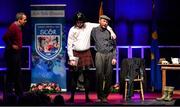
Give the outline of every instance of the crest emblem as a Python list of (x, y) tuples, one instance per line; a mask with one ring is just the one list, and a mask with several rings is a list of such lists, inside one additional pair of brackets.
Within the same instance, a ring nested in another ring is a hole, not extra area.
[(42, 23), (44, 24), (35, 24), (35, 49), (38, 54), (38, 55), (47, 60), (49, 60), (53, 59), (59, 55), (61, 51), (62, 47), (62, 24), (56, 24), (50, 23), (46, 24)]

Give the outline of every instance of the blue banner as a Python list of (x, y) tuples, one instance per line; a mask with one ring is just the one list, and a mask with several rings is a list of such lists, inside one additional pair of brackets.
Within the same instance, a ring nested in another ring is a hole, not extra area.
[(153, 8), (152, 13), (152, 33), (151, 37), (152, 35), (151, 46), (151, 85), (153, 90), (161, 90), (162, 88), (162, 80), (161, 82), (162, 78), (161, 75), (160, 66), (158, 64), (160, 57), (160, 53), (158, 45), (158, 28), (156, 20), (157, 20), (156, 11), (154, 10), (156, 10), (155, 6), (156, 2), (153, 0), (153, 4), (152, 7), (153, 5), (152, 10)]
[(60, 91), (66, 91), (66, 68), (65, 64), (66, 60), (66, 48), (65, 50), (66, 43), (66, 39), (64, 31), (65, 27), (65, 6), (67, 5), (31, 5), (31, 12), (32, 26), (33, 32), (32, 53), (32, 84), (43, 83), (55, 83), (59, 85), (59, 86), (62, 90)]

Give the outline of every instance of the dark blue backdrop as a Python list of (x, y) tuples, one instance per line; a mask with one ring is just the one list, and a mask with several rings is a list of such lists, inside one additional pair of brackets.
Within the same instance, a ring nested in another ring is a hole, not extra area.
[[(114, 29), (118, 37), (118, 45), (149, 45), (151, 40), (150, 38), (152, 13), (152, 0), (103, 0), (103, 5), (104, 13), (113, 18), (110, 24)], [(82, 11), (87, 17), (88, 21), (97, 22), (98, 18), (98, 12), (100, 3), (99, 0), (33, 0), (29, 1), (25, 0), (2, 0), (0, 4), (0, 39), (6, 30), (8, 25), (15, 19), (15, 14), (19, 11), (23, 11), (30, 16), (30, 4), (67, 4), (66, 11), (66, 21), (67, 25), (66, 34), (72, 24), (72, 18), (75, 12)], [(156, 0), (157, 2), (156, 10), (157, 14), (158, 23), (159, 39), (159, 43), (163, 45), (180, 45), (176, 42), (175, 41), (180, 33), (180, 27), (178, 22), (180, 14), (179, 10), (180, 7), (176, 0), (171, 1), (167, 0)], [(25, 30), (24, 39), (23, 44), (31, 44), (31, 31), (30, 27), (31, 23), (30, 18)], [(4, 45), (1, 38), (0, 40), (0, 46)], [(169, 39), (169, 35), (171, 35), (171, 39)]]
[[(118, 36), (118, 44), (121, 45), (148, 45), (149, 43), (150, 31), (150, 23), (149, 25), (151, 18), (151, 0), (138, 0), (138, 2), (133, 0), (112, 0), (114, 1), (107, 0), (103, 0), (103, 4), (104, 14), (106, 14), (111, 17), (112, 20), (110, 24), (114, 29)], [(32, 0), (27, 2), (26, 0), (4, 0), (6, 1), (2, 1), (0, 7), (0, 11), (2, 14), (0, 17), (0, 22), (2, 22), (0, 26), (0, 35), (2, 36), (5, 31), (7, 27), (14, 19), (16, 12), (21, 11), (23, 11), (30, 16), (30, 4), (67, 4), (66, 11), (66, 21), (67, 25), (66, 34), (72, 24), (72, 18), (74, 14), (78, 11), (82, 11), (86, 16), (88, 20), (89, 21), (94, 22), (98, 22), (98, 12), (99, 8), (100, 0), (37, 0)], [(26, 26), (24, 40), (24, 44), (31, 44), (30, 41), (31, 36), (30, 23), (31, 20), (29, 18), (29, 22)], [(3, 42), (0, 42), (0, 45), (3, 45)]]

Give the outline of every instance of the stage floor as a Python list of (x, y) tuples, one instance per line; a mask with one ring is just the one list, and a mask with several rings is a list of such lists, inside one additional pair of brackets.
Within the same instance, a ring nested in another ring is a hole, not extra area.
[[(91, 101), (92, 99), (92, 103), (86, 103), (85, 101), (85, 97), (84, 92), (79, 92), (75, 94), (75, 102), (73, 103), (68, 103), (67, 101), (70, 97), (70, 93), (62, 93), (61, 95), (63, 96), (66, 103), (66, 105), (115, 105), (113, 106), (122, 105), (174, 105), (175, 100), (180, 98), (180, 95), (173, 95), (173, 101), (168, 102), (164, 101), (158, 101), (154, 100), (158, 97), (161, 97), (161, 93), (145, 93), (145, 99), (143, 102), (140, 98), (140, 95), (137, 93), (133, 94), (135, 95), (133, 96), (131, 101), (124, 101), (122, 95), (117, 93), (111, 93), (108, 97), (108, 103), (96, 103), (96, 101), (97, 97), (95, 92), (91, 93), (90, 92), (90, 96), (89, 94)], [(58, 94), (50, 94), (51, 99), (55, 99), (53, 98)]]
[[(65, 92), (60, 94), (64, 97), (65, 103), (66, 105), (71, 106), (86, 106), (91, 105), (89, 106), (95, 105), (99, 105), (97, 106), (104, 105), (102, 106), (108, 105), (106, 106), (112, 105), (110, 106), (131, 105), (174, 105), (174, 103), (176, 99), (180, 99), (180, 95), (174, 94), (173, 96), (173, 100), (169, 102), (163, 101), (158, 101), (154, 100), (158, 97), (161, 97), (161, 93), (145, 93), (145, 100), (143, 101), (142, 102), (138, 93), (135, 93), (134, 96), (133, 96), (131, 101), (124, 101), (121, 94), (115, 93), (111, 93), (108, 97), (108, 103), (97, 103), (95, 102), (97, 98), (96, 94), (95, 92), (91, 92), (89, 96), (92, 101), (92, 103), (86, 103), (85, 101), (85, 97), (84, 92), (77, 92), (75, 95), (75, 102), (73, 103), (69, 103), (66, 101), (70, 98), (70, 94), (69, 92)], [(51, 99), (53, 102), (53, 100), (57, 94), (48, 94), (48, 95)], [(1, 91), (0, 95), (0, 99), (3, 100), (3, 95)]]

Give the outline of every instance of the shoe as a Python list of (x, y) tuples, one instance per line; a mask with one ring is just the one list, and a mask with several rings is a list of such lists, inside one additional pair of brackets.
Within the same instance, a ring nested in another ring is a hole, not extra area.
[(105, 98), (103, 98), (102, 101), (104, 103), (108, 103), (107, 99)]
[(69, 103), (74, 103), (74, 100), (75, 99), (71, 98), (66, 101)]
[(163, 93), (162, 97), (158, 98), (156, 98), (157, 101), (161, 101), (165, 99), (168, 95), (168, 87), (167, 86), (163, 89)]
[(103, 102), (102, 101), (101, 99), (98, 99), (94, 102), (99, 103)]
[(170, 87), (170, 85), (167, 93), (168, 94), (166, 98), (164, 98), (164, 101), (172, 101), (173, 97), (172, 99), (174, 88), (175, 87)]

